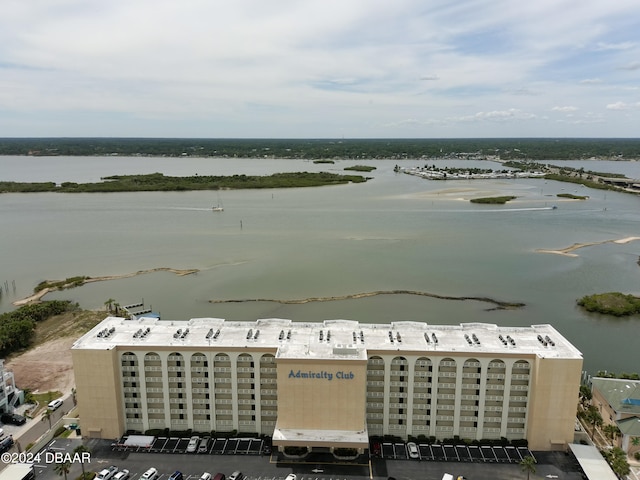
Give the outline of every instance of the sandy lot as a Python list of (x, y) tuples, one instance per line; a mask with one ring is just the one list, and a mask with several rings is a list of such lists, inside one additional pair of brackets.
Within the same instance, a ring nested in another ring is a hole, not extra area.
[(14, 372), (15, 381), (17, 386), (22, 389), (28, 388), (35, 393), (42, 393), (50, 391), (59, 391), (64, 394), (71, 393), (74, 383), (73, 367), (70, 349), (76, 338), (66, 337), (47, 342), (21, 355), (10, 360), (5, 364), (6, 368)]

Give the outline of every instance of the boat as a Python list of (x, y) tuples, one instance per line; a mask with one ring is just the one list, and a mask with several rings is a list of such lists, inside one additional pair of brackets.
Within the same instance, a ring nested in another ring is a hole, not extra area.
[(212, 207), (212, 211), (216, 212), (220, 212), (224, 211), (224, 209), (220, 200), (220, 197), (218, 193), (218, 201), (217, 205), (213, 205)]

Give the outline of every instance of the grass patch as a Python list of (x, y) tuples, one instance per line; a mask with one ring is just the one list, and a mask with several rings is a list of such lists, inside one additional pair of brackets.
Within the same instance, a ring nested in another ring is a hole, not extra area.
[(632, 295), (625, 294), (618, 292), (603, 293), (585, 296), (577, 301), (578, 305), (590, 312), (596, 312), (608, 315), (623, 316), (635, 315), (640, 313), (640, 298)]
[(489, 197), (475, 198), (470, 200), (471, 203), (488, 204), (505, 204), (509, 201), (518, 198), (515, 196), (499, 196), (495, 197)]

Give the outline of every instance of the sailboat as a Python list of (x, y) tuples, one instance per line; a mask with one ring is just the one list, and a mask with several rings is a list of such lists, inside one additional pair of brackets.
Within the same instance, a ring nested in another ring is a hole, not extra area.
[(212, 207), (212, 211), (216, 212), (220, 212), (224, 211), (224, 209), (220, 200), (219, 193), (218, 195), (218, 201), (217, 205), (213, 205)]

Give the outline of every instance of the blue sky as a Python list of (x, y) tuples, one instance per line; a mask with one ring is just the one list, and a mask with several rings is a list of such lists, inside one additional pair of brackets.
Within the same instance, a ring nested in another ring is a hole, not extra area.
[(587, 137), (639, 137), (640, 116), (640, 2), (636, 0), (538, 0), (526, 3), (513, 0), (227, 0), (3, 0), (0, 4), (0, 137), (74, 136), (290, 138)]

